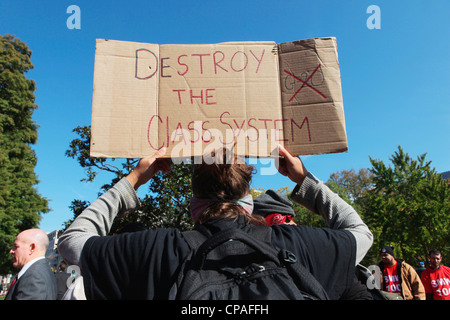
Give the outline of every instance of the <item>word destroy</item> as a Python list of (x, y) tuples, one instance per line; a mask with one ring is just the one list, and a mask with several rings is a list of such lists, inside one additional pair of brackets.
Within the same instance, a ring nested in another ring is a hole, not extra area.
[[(243, 51), (237, 51), (227, 58), (225, 53), (221, 51), (217, 51), (210, 53), (181, 54), (175, 59), (168, 57), (163, 57), (159, 59), (155, 53), (147, 49), (136, 49), (135, 72), (135, 78), (145, 80), (153, 77), (160, 69), (160, 77), (169, 78), (175, 75), (184, 76), (196, 70), (198, 74), (210, 73), (219, 74), (225, 72), (241, 72), (249, 68), (249, 59), (256, 59), (256, 67), (249, 72), (259, 73), (258, 72), (265, 53), (265, 49), (260, 53), (255, 54), (251, 49), (247, 53)], [(146, 72), (139, 71), (146, 68), (141, 68), (140, 64), (148, 65), (148, 59), (153, 60), (154, 67), (153, 70), (147, 68)], [(177, 60), (176, 64), (178, 68), (173, 67), (171, 60)], [(145, 63), (139, 62), (145, 59)], [(175, 70), (176, 72), (171, 72), (168, 70)]]

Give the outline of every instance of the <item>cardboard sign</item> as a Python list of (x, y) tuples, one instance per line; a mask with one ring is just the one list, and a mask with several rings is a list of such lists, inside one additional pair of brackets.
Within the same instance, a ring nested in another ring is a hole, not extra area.
[(167, 149), (166, 157), (180, 158), (203, 155), (223, 146), (234, 149), (238, 154), (250, 157), (264, 157), (273, 156), (278, 144), (284, 145), (294, 155), (342, 152), (347, 151), (347, 144), (336, 42), (334, 38), (310, 39), (277, 45), (273, 42), (246, 42), (199, 45), (162, 45), (106, 40), (97, 40), (95, 61), (90, 154), (94, 157), (139, 158), (151, 155), (164, 145)]

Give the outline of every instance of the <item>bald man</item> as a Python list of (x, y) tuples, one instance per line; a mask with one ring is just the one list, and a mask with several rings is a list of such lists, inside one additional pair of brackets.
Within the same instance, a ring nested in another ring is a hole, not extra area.
[(45, 256), (46, 251), (49, 244), (49, 240), (47, 234), (40, 229), (29, 229), (18, 234), (15, 240), (13, 247), (10, 251), (14, 267), (20, 270), (10, 286), (5, 300), (55, 300), (57, 292), (55, 276), (49, 266)]

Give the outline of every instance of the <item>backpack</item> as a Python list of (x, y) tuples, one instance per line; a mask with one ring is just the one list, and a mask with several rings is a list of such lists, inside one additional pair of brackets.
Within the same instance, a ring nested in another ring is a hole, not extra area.
[(328, 299), (327, 293), (316, 279), (297, 260), (296, 256), (287, 250), (275, 248), (270, 242), (272, 229), (267, 227), (255, 227), (250, 229), (248, 233), (236, 228), (225, 229), (214, 234), (209, 238), (197, 230), (182, 232), (183, 236), (191, 248), (191, 253), (182, 265), (178, 278), (169, 293), (169, 299), (176, 300), (283, 300), (323, 300)]

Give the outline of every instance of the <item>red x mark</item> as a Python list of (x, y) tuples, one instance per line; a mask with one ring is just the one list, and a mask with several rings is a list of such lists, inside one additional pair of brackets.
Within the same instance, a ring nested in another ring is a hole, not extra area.
[(325, 99), (326, 99), (326, 96), (316, 89), (307, 83), (317, 71), (320, 67), (321, 65), (319, 64), (314, 70), (308, 78), (304, 81), (300, 79), (291, 73), (286, 70), (284, 70), (284, 72), (292, 77), (297, 80), (303, 83), (302, 85), (295, 93), (290, 99), (289, 101), (290, 103), (305, 85), (312, 89), (313, 90)]

